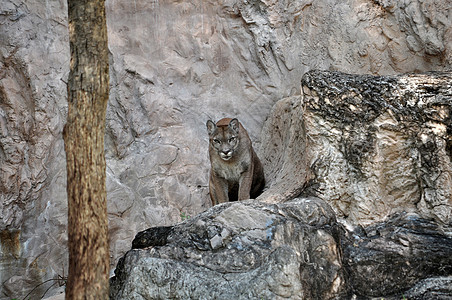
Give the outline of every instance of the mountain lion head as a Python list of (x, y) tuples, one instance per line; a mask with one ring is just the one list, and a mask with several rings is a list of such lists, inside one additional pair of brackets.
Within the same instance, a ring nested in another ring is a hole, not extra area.
[(228, 123), (223, 123), (219, 122), (216, 124), (210, 120), (207, 123), (207, 128), (209, 136), (210, 143), (213, 148), (218, 154), (222, 160), (226, 161), (230, 160), (233, 156), (239, 145), (239, 121), (236, 119), (227, 119)]

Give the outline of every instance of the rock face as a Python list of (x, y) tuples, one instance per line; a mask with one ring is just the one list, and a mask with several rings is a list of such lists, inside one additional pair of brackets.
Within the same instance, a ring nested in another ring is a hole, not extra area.
[[(51, 1), (44, 5), (39, 1), (8, 1), (2, 1), (0, 8), (0, 245), (0, 299), (22, 298), (33, 288), (45, 280), (67, 274), (67, 253), (66, 240), (67, 208), (65, 190), (66, 178), (64, 149), (61, 132), (65, 121), (66, 107), (66, 81), (69, 68), (68, 34), (65, 1)], [(51, 285), (57, 286), (56, 281), (39, 286), (30, 297), (39, 299)]]
[(414, 214), (398, 214), (386, 221), (364, 228), (359, 226), (353, 231), (346, 231), (336, 220), (334, 212), (327, 203), (317, 198), (297, 198), (281, 204), (267, 205), (254, 201), (236, 202), (217, 206), (198, 216), (173, 227), (151, 228), (138, 234), (134, 241), (134, 249), (129, 251), (119, 262), (111, 283), (111, 299), (344, 299), (378, 297), (389, 299), (401, 299), (405, 294), (411, 299), (449, 299), (452, 294), (452, 226), (438, 226), (434, 221), (423, 219)]
[[(450, 4), (446, 1), (427, 0), (393, 1), (374, 1), (360, 0), (340, 2), (331, 0), (260, 1), (212, 0), (177, 1), (140, 1), (106, 0), (111, 58), (111, 94), (107, 116), (107, 176), (112, 266), (127, 249), (136, 232), (158, 225), (171, 225), (188, 216), (193, 216), (209, 207), (207, 190), (208, 174), (206, 120), (237, 116), (247, 129), (256, 147), (277, 149), (272, 142), (277, 133), (259, 139), (260, 131), (275, 102), (286, 97), (295, 96), (288, 102), (277, 104), (273, 111), (303, 106), (296, 100), (301, 76), (311, 69), (329, 69), (352, 73), (391, 74), (403, 72), (443, 71), (452, 68)], [(1, 299), (20, 298), (42, 281), (67, 274), (65, 160), (61, 133), (65, 122), (66, 108), (66, 86), (69, 63), (69, 51), (66, 1), (3, 0), (0, 9), (0, 264)], [(292, 165), (276, 153), (269, 157), (267, 167), (273, 180), (265, 201), (278, 201), (291, 198), (307, 187), (313, 189), (309, 157), (299, 155), (297, 159), (302, 167)], [(443, 220), (449, 218), (442, 211), (446, 195), (428, 194), (437, 189), (428, 184), (428, 174), (423, 177), (425, 199), (411, 207)], [(283, 146), (308, 141), (299, 135), (300, 116), (270, 117), (284, 122), (264, 125), (277, 131), (291, 123), (295, 128), (280, 133), (279, 138)], [(348, 210), (340, 200), (333, 208), (350, 219), (365, 223), (378, 220), (389, 212), (373, 217), (355, 211), (357, 201)], [(50, 283), (39, 286), (31, 296), (39, 299), (49, 287)], [(298, 148), (285, 148), (286, 158), (295, 156)], [(428, 206), (435, 201), (436, 210)], [(448, 180), (443, 177), (437, 184)]]
[(302, 96), (307, 111), (304, 115), (306, 134), (309, 140), (309, 148), (312, 169), (322, 197), (329, 200), (341, 217), (345, 217), (355, 222), (368, 223), (382, 219), (386, 216), (400, 210), (417, 211), (427, 217), (432, 217), (445, 223), (452, 222), (452, 166), (451, 162), (452, 130), (452, 75), (448, 73), (387, 77), (355, 76), (326, 72), (310, 72), (302, 80)]
[(273, 178), (273, 184), (260, 199), (270, 203), (284, 199), (283, 189), (290, 196), (304, 189), (314, 193), (332, 205), (338, 216), (356, 224), (367, 224), (382, 220), (387, 216), (400, 211), (416, 212), (425, 217), (449, 224), (452, 220), (452, 166), (451, 162), (452, 132), (451, 112), (452, 108), (452, 77), (450, 73), (432, 73), (420, 75), (382, 76), (361, 76), (325, 71), (313, 71), (306, 73), (301, 82), (302, 96), (282, 100), (276, 104), (273, 113), (263, 131), (265, 145), (262, 156), (269, 178)]

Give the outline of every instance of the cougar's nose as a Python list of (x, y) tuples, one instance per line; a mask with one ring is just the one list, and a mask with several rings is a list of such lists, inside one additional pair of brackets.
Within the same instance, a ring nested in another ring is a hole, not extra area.
[(230, 149), (226, 149), (222, 151), (224, 155), (228, 155), (232, 152), (231, 151)]

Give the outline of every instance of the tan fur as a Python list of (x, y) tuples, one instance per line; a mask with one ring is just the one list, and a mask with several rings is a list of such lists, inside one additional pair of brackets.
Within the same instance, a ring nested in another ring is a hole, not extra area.
[(257, 197), (262, 190), (265, 184), (263, 169), (262, 165), (253, 148), (252, 143), (246, 131), (240, 122), (237, 119), (225, 118), (217, 122), (216, 124), (209, 120), (206, 125), (209, 135), (209, 153), (211, 164), (211, 168), (209, 186), (211, 200), (213, 205), (230, 201), (239, 200), (244, 200)]

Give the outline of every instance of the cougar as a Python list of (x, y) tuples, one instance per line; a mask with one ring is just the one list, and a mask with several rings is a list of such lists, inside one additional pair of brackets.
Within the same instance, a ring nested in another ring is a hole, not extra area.
[(213, 205), (230, 201), (253, 199), (257, 197), (261, 192), (265, 184), (265, 180), (262, 165), (252, 146), (252, 143), (247, 132), (240, 122), (235, 118), (225, 118), (215, 123), (208, 119), (206, 124), (209, 137), (209, 152), (211, 167), (209, 185), (210, 197)]

